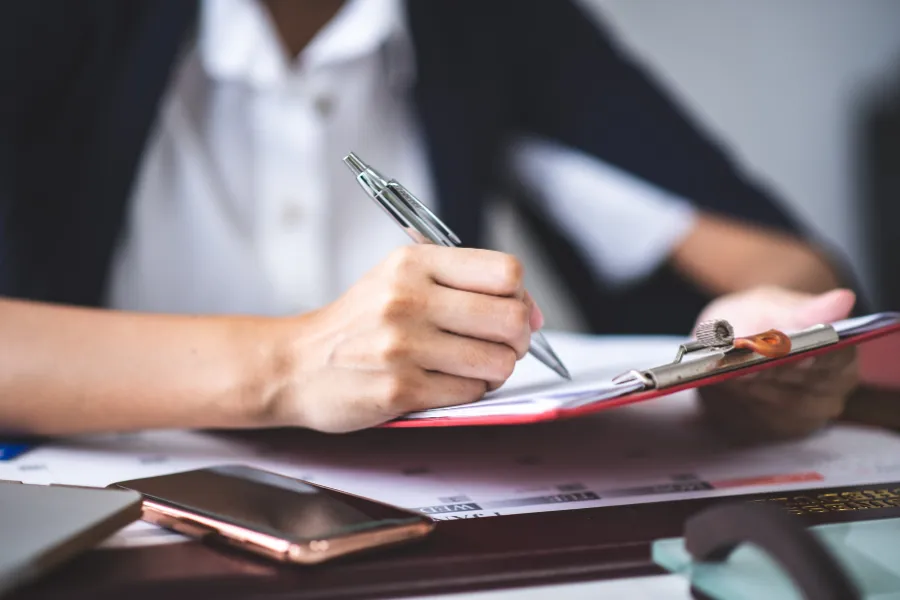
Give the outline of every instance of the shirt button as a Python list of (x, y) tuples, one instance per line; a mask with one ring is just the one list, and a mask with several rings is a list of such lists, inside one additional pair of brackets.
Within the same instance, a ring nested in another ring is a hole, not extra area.
[(334, 103), (331, 97), (327, 96), (320, 96), (315, 99), (314, 106), (317, 113), (320, 117), (325, 118), (329, 116), (333, 111)]
[(289, 203), (283, 208), (281, 217), (283, 225), (287, 227), (292, 227), (296, 226), (301, 222), (303, 215), (303, 210), (297, 203)]

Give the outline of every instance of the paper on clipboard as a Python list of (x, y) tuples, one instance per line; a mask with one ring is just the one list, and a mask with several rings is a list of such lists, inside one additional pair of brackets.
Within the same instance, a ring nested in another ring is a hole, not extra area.
[[(598, 348), (598, 336), (552, 332), (547, 334), (557, 352), (567, 365), (573, 379), (562, 380), (530, 356), (524, 358), (504, 386), (484, 396), (482, 400), (469, 404), (428, 410), (407, 414), (404, 419), (425, 419), (443, 417), (538, 414), (564, 406), (576, 405), (581, 402), (594, 402), (606, 397), (617, 397), (627, 388), (612, 383), (612, 379), (618, 374), (634, 365), (636, 361), (663, 361), (671, 359), (671, 352), (660, 352), (660, 348), (675, 348), (684, 339), (674, 336), (607, 336), (603, 338), (603, 348), (614, 345), (619, 349), (617, 360), (598, 366), (596, 355)], [(653, 353), (647, 354), (647, 347), (655, 348)], [(629, 386), (634, 391), (641, 386)], [(610, 354), (603, 352), (605, 359)]]
[[(602, 369), (591, 368), (590, 361), (579, 361), (581, 351), (589, 351), (587, 346), (580, 348), (569, 339), (564, 338), (554, 342), (566, 362), (574, 365), (572, 381), (563, 381), (548, 375), (538, 364), (523, 361), (507, 384), (474, 403), (428, 410), (408, 414), (387, 426), (416, 426), (432, 420), (443, 425), (452, 425), (457, 418), (461, 424), (502, 424), (504, 418), (529, 417), (553, 419), (559, 417), (562, 412), (583, 409), (602, 409), (604, 404), (619, 404), (622, 399), (630, 395), (648, 391), (654, 386), (639, 378), (621, 380), (615, 377), (630, 369), (651, 367), (657, 364), (666, 366), (673, 361), (671, 356), (660, 356), (655, 363), (647, 364), (648, 360), (656, 357), (639, 357), (636, 362), (625, 362)], [(828, 345), (888, 332), (900, 326), (900, 313), (886, 312), (848, 319), (821, 326), (833, 335), (833, 339), (810, 336), (817, 328), (791, 333), (795, 340), (812, 340), (805, 346), (795, 345), (798, 353), (822, 348)], [(748, 357), (748, 366), (766, 363), (765, 357)], [(671, 338), (673, 352), (683, 340)], [(494, 421), (478, 422), (470, 419), (495, 419)], [(715, 374), (711, 372), (702, 374), (704, 379)], [(739, 366), (728, 370), (739, 370)]]

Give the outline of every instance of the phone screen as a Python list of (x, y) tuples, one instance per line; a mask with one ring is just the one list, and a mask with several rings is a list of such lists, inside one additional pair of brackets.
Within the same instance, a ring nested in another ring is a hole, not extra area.
[(290, 478), (244, 466), (223, 466), (134, 481), (124, 482), (117, 485), (143, 493), (148, 499), (177, 505), (182, 508), (206, 514), (222, 520), (281, 537), (301, 541), (351, 534), (387, 525), (403, 525), (426, 521), (426, 517), (404, 510), (323, 488)]

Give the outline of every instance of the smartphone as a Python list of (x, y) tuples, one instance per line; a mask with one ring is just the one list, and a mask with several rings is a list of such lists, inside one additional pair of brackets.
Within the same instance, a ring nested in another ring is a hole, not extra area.
[(417, 540), (426, 537), (437, 523), (425, 515), (311, 483), (243, 465), (226, 465), (154, 477), (113, 483), (109, 487), (137, 491), (143, 496), (143, 520), (197, 539), (224, 544), (287, 563), (315, 564), (341, 556)]

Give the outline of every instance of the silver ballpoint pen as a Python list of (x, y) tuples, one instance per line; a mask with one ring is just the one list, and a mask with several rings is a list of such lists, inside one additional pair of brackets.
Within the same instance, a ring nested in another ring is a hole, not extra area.
[[(434, 214), (400, 183), (392, 179), (388, 180), (352, 152), (342, 159), (355, 176), (358, 183), (369, 196), (399, 224), (416, 243), (431, 243), (455, 248), (461, 245), (459, 238), (445, 225)], [(571, 379), (570, 374), (540, 331), (532, 333), (529, 351), (532, 355), (563, 378)]]

